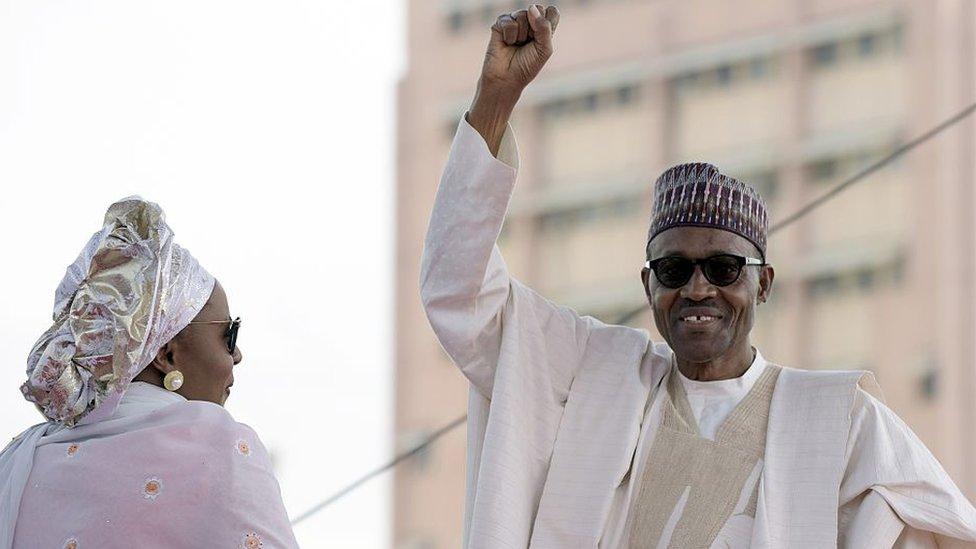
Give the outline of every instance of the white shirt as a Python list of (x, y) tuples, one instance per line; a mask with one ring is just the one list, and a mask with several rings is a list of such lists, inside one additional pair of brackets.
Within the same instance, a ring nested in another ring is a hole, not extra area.
[(685, 391), (699, 429), (701, 436), (709, 440), (713, 440), (719, 427), (732, 411), (751, 389), (766, 368), (766, 363), (757, 349), (754, 360), (747, 370), (739, 377), (730, 379), (710, 381), (703, 381), (691, 380), (679, 372), (679, 378)]

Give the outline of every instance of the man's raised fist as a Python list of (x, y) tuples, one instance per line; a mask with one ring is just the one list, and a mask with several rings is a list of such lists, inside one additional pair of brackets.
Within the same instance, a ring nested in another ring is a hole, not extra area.
[(559, 13), (556, 7), (533, 4), (527, 9), (501, 15), (491, 27), (491, 36), (486, 53), (482, 73), (482, 85), (498, 86), (503, 89), (517, 94), (538, 74), (553, 52), (553, 34), (559, 22)]
[(468, 121), (484, 138), (492, 155), (497, 154), (509, 118), (523, 90), (540, 71), (553, 52), (553, 34), (559, 21), (559, 13), (555, 6), (544, 7), (534, 3), (528, 9), (501, 15), (491, 29), (491, 35), (475, 97), (466, 117)]

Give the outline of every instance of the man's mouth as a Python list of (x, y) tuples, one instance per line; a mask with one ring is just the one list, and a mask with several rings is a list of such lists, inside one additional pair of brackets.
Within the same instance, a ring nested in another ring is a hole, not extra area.
[(718, 320), (722, 317), (718, 316), (702, 315), (693, 315), (691, 316), (684, 316), (679, 318), (680, 321), (686, 323), (696, 325), (704, 324)]

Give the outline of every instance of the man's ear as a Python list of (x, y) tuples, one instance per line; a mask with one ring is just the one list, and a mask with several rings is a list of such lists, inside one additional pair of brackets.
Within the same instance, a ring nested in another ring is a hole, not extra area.
[(773, 281), (775, 277), (775, 271), (772, 265), (765, 265), (760, 269), (759, 288), (757, 298), (758, 303), (765, 303), (770, 297), (773, 285)]
[(164, 375), (175, 369), (173, 342), (172, 340), (163, 345), (159, 350), (156, 355), (150, 363), (150, 366), (159, 372)]
[(651, 270), (644, 266), (641, 270), (641, 278), (642, 282), (645, 292), (646, 297), (650, 300), (651, 296), (649, 285), (649, 277)]

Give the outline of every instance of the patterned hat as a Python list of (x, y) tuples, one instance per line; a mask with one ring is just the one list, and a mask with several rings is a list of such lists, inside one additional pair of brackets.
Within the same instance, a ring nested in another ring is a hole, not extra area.
[(173, 241), (173, 234), (159, 206), (136, 197), (128, 197), (112, 205), (106, 213), (102, 230), (94, 234), (77, 259), (68, 269), (56, 292), (53, 325), (38, 340), (29, 355), (27, 367), (28, 380), (20, 387), (26, 399), (36, 404), (48, 420), (70, 426), (98, 422), (112, 415), (132, 379), (149, 364), (162, 346), (178, 334), (201, 310), (211, 295), (216, 280), (187, 252)]
[(766, 205), (759, 193), (749, 185), (721, 173), (716, 166), (705, 163), (688, 163), (675, 166), (665, 171), (655, 183), (653, 212), (648, 236), (648, 242), (665, 230), (681, 226), (692, 226), (709, 227), (729, 231), (744, 237), (755, 245), (765, 259), (768, 224)]

